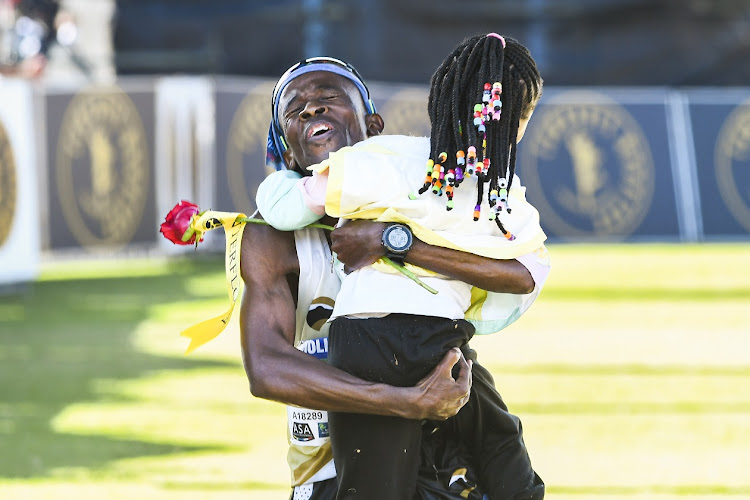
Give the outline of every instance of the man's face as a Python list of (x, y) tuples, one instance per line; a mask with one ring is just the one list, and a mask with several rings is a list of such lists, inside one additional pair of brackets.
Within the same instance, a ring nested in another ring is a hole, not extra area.
[(328, 158), (329, 153), (364, 140), (367, 136), (364, 102), (355, 85), (346, 78), (336, 74), (324, 71), (315, 71), (301, 75), (290, 82), (280, 96), (278, 114), (280, 123), (289, 148), (285, 155), (289, 167), (303, 169)]

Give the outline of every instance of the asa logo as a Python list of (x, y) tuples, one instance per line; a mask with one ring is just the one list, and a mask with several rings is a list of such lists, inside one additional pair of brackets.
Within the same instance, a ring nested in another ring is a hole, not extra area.
[(636, 230), (647, 214), (653, 199), (655, 174), (652, 154), (642, 129), (628, 111), (611, 99), (601, 94), (588, 92), (568, 92), (550, 100), (535, 113), (525, 137), (519, 147), (521, 154), (519, 169), (532, 201), (540, 212), (541, 220), (550, 231), (561, 237), (591, 237), (613, 239), (625, 238)]
[(722, 198), (731, 214), (744, 229), (750, 232), (750, 100), (748, 100), (733, 110), (720, 129), (715, 150), (715, 170), (719, 191)]
[(307, 314), (306, 319), (308, 326), (317, 331), (320, 331), (332, 314), (335, 303), (334, 299), (327, 297), (317, 297), (312, 301)]
[(9, 237), (13, 223), (16, 209), (17, 197), (17, 190), (16, 167), (13, 153), (9, 139), (3, 124), (0, 121), (0, 247), (2, 247)]
[(150, 183), (148, 146), (141, 118), (132, 100), (118, 88), (99, 88), (81, 92), (72, 98), (63, 116), (56, 153), (56, 183), (64, 219), (76, 240), (84, 247), (117, 247), (128, 243), (135, 234), (143, 215)]
[(294, 422), (292, 426), (292, 434), (295, 439), (299, 441), (311, 441), (315, 438), (309, 425), (309, 424), (302, 422)]

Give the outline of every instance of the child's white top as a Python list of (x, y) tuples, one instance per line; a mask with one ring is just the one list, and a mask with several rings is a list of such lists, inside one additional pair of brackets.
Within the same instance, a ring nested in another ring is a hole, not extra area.
[(448, 212), (445, 208), (446, 196), (435, 196), (430, 190), (412, 201), (408, 194), (416, 191), (424, 181), (426, 160), (429, 156), (429, 139), (403, 136), (378, 136), (330, 154), (330, 158), (314, 168), (318, 172), (329, 172), (326, 200), (326, 212), (333, 216), (353, 219), (360, 218), (408, 224), (416, 236), (424, 242), (498, 259), (524, 258), (522, 262), (533, 270), (536, 286), (532, 293), (523, 295), (489, 293), (464, 283), (413, 267), (425, 283), (440, 291), (433, 295), (380, 261), (343, 277), (342, 286), (332, 317), (347, 315), (376, 315), (395, 312), (471, 320), (477, 327), (477, 333), (490, 333), (501, 329), (516, 320), (531, 304), (538, 294), (549, 270), (549, 259), (543, 244), (546, 236), (539, 225), (538, 211), (525, 200), (525, 189), (515, 176), (508, 196), (512, 214), (504, 213), (501, 217), (504, 226), (516, 236), (512, 242), (504, 237), (494, 221), (487, 219), (490, 209), (485, 196), (482, 203), (482, 215), (476, 223), (472, 218), (477, 195), (477, 177), (466, 179), (454, 192), (455, 208)]

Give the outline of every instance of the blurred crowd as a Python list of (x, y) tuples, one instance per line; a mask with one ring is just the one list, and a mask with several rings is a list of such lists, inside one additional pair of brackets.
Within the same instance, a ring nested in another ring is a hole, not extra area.
[(32, 79), (40, 77), (46, 68), (48, 51), (53, 42), (65, 47), (71, 47), (77, 36), (77, 29), (72, 15), (62, 8), (58, 0), (0, 0), (0, 74)]

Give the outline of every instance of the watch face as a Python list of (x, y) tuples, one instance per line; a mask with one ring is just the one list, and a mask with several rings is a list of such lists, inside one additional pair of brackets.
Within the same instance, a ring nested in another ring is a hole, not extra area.
[(409, 234), (401, 227), (395, 226), (388, 232), (387, 239), (390, 246), (396, 251), (404, 249), (408, 247), (410, 242)]

